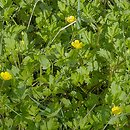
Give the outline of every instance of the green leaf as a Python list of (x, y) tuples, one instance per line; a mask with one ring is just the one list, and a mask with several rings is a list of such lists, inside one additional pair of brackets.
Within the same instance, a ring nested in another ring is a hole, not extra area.
[(57, 130), (59, 126), (59, 124), (56, 119), (52, 118), (47, 122), (47, 126), (48, 130)]
[(43, 88), (43, 95), (46, 96), (50, 96), (51, 94), (51, 90), (49, 88), (45, 88), (44, 90)]
[(20, 69), (18, 67), (14, 66), (13, 65), (11, 70), (14, 76), (16, 76), (16, 74), (19, 74)]
[(29, 109), (29, 114), (35, 116), (38, 112), (39, 110), (37, 106), (31, 106)]
[(27, 65), (29, 62), (33, 62), (33, 60), (30, 56), (26, 56), (23, 60), (23, 62), (22, 60), (23, 65)]
[(66, 107), (68, 108), (71, 104), (70, 100), (65, 98), (62, 98), (61, 101), (65, 106)]
[(9, 118), (6, 117), (4, 121), (5, 121), (5, 125), (9, 128), (13, 125), (13, 119)]
[(65, 10), (65, 4), (63, 2), (59, 1), (58, 2), (58, 6), (61, 12)]
[(111, 117), (111, 118), (108, 123), (109, 124), (114, 125), (112, 124), (117, 124), (115, 123), (119, 121), (119, 120), (118, 116), (115, 116)]
[(126, 113), (129, 113), (130, 115), (130, 105), (126, 105), (124, 108)]
[(58, 108), (57, 110), (52, 113), (46, 116), (49, 118), (51, 118), (57, 116), (57, 115), (61, 109), (62, 108)]
[(43, 69), (46, 69), (50, 67), (50, 63), (48, 59), (47, 60), (46, 56), (42, 55), (40, 55), (39, 60), (41, 65)]

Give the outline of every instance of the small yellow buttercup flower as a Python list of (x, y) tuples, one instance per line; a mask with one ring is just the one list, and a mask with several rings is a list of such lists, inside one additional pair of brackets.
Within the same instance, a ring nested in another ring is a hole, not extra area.
[(75, 40), (75, 41), (70, 44), (74, 47), (74, 48), (79, 49), (83, 47), (83, 43), (81, 42), (78, 41), (80, 40)]
[(112, 109), (112, 114), (118, 115), (121, 114), (122, 110), (120, 107), (116, 106), (115, 105)]
[(12, 79), (12, 75), (8, 72), (7, 71), (5, 72), (1, 72), (1, 74), (0, 74), (2, 78), (2, 79), (7, 80), (8, 80)]
[(66, 21), (69, 23), (71, 23), (77, 20), (76, 19), (74, 16), (70, 16), (66, 18)]

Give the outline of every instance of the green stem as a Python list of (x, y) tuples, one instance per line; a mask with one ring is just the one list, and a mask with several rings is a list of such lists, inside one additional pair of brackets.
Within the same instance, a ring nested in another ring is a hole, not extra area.
[(1, 115), (1, 118), (3, 130), (5, 129), (5, 123), (3, 115)]
[(28, 30), (30, 25), (33, 14), (37, 4), (40, 0), (37, 0), (34, 5), (30, 18), (28, 23), (27, 30)]
[(77, 13), (77, 17), (78, 15), (77, 19), (78, 23), (77, 21), (77, 29), (80, 29), (81, 20), (80, 15), (80, 0), (78, 0), (78, 4)]
[(42, 84), (41, 80), (42, 78), (42, 66), (40, 64), (40, 87)]
[(3, 79), (1, 87), (3, 87), (4, 83), (4, 81)]
[(3, 43), (2, 45), (3, 39), (3, 37), (4, 33), (3, 35), (4, 31), (3, 33), (4, 28), (3, 30), (4, 26), (4, 21), (2, 21), (1, 26), (1, 36), (0, 43), (1, 41), (0, 48), (0, 55), (2, 55), (3, 47)]
[(9, 106), (6, 104), (4, 105), (7, 107), (16, 114), (21, 117), (21, 115), (14, 110)]
[(48, 46), (52, 44), (56, 38), (60, 33), (60, 32), (64, 30), (70, 26), (77, 22), (78, 21), (75, 21), (71, 23), (60, 29), (56, 34), (52, 40), (48, 45)]

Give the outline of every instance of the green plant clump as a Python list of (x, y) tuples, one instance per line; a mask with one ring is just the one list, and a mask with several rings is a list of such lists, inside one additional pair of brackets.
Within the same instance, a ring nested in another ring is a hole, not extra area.
[(130, 0), (0, 0), (0, 130), (116, 130), (130, 130), (130, 46)]

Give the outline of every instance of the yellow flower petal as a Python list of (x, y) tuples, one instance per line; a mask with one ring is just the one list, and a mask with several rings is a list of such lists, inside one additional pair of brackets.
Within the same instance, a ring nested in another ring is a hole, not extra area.
[(116, 106), (115, 105), (112, 109), (112, 114), (118, 115), (121, 114), (122, 110), (120, 107)]
[(8, 72), (1, 72), (1, 74), (0, 74), (3, 80), (8, 80), (12, 79), (12, 75)]
[(5, 76), (4, 75), (4, 72), (1, 72), (1, 77)]
[(75, 44), (79, 44), (79, 40), (75, 40)]
[(74, 46), (74, 42), (72, 42), (71, 45)]
[(71, 23), (77, 20), (76, 19), (74, 16), (70, 16), (66, 18), (66, 21), (69, 23)]
[(79, 49), (83, 47), (83, 43), (81, 42), (78, 41), (80, 40), (75, 40), (75, 41), (70, 44), (74, 47), (74, 48)]

